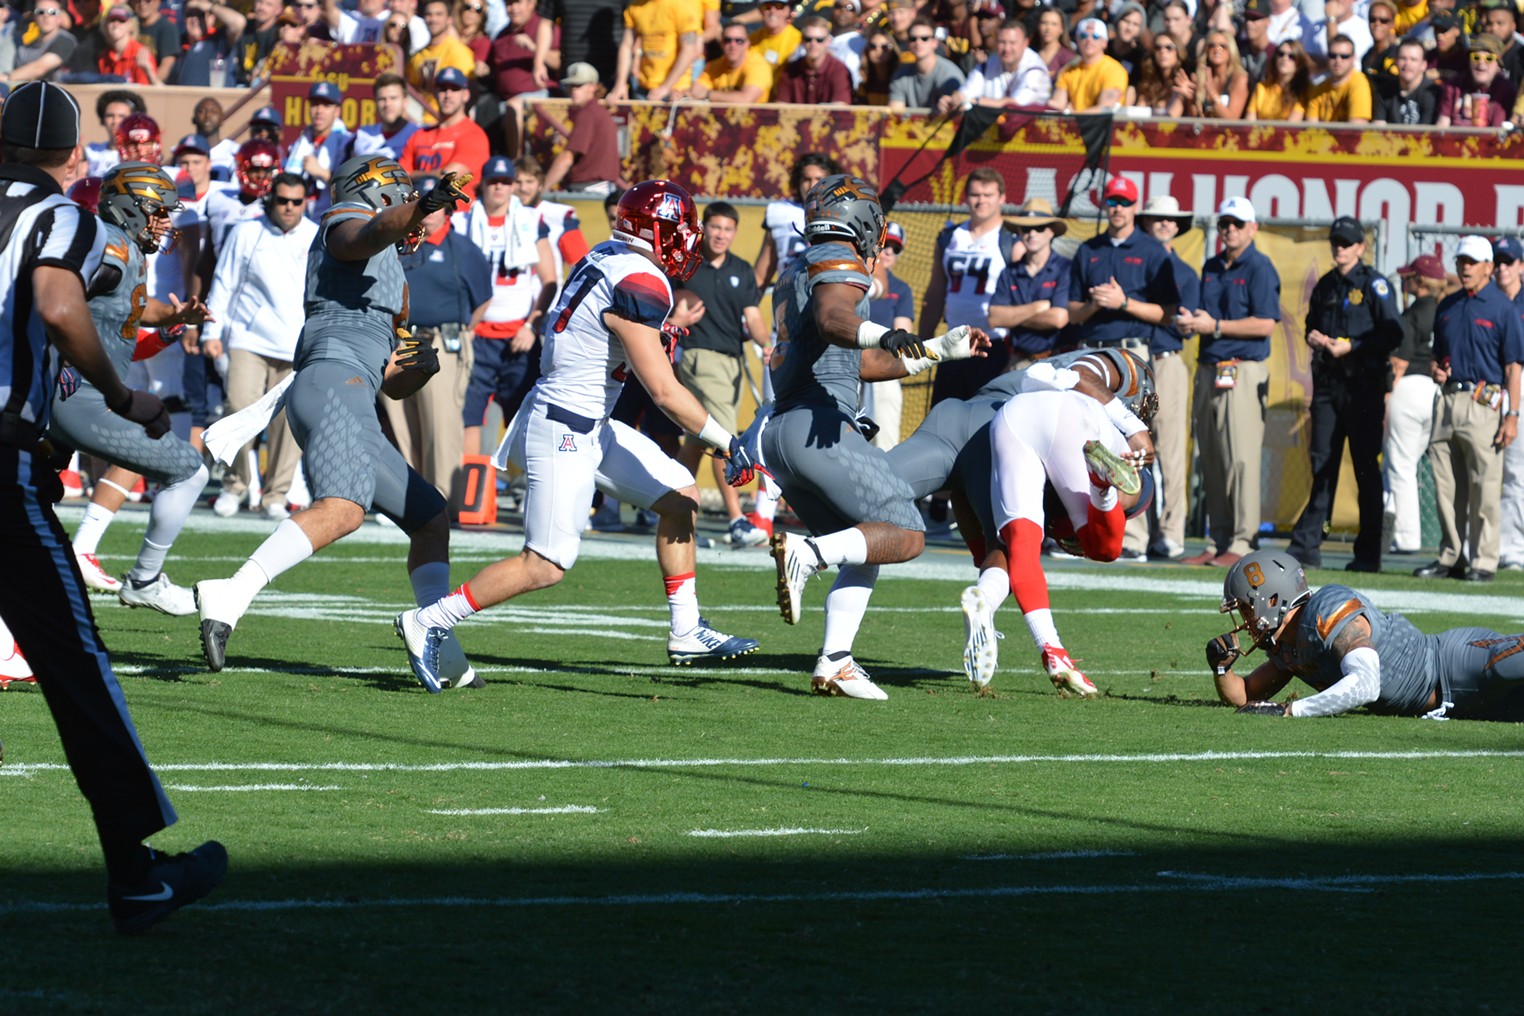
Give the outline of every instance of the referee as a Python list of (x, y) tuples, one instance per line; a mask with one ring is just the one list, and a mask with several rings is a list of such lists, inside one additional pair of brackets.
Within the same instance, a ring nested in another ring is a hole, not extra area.
[(181, 855), (159, 855), (141, 842), (177, 819), (145, 756), (97, 632), (84, 585), (68, 540), (51, 508), (58, 486), (42, 442), (62, 357), (101, 392), (109, 409), (159, 437), (169, 430), (169, 419), (157, 397), (125, 388), (102, 347), (86, 304), (86, 282), (100, 264), (105, 238), (97, 220), (63, 197), (60, 184), (74, 175), (79, 161), (79, 107), (65, 90), (49, 83), (31, 82), (11, 93), (0, 117), (0, 404), (0, 554), (28, 582), (0, 583), (0, 614), (35, 672), (79, 788), (91, 805), (107, 867), (109, 909), (118, 932), (137, 933), (212, 890), (226, 871), (226, 852), (215, 840)]

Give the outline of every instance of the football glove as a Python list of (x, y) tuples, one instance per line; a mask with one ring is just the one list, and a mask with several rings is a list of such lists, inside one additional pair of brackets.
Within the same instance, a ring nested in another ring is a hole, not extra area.
[(926, 343), (915, 335), (905, 329), (892, 329), (879, 338), (879, 347), (897, 357), (906, 360), (931, 358)]
[(934, 360), (959, 360), (972, 358), (972, 328), (968, 326), (958, 326), (949, 330), (942, 335), (926, 341), (924, 345), (925, 355)]
[(66, 366), (61, 369), (58, 376), (58, 401), (64, 401), (77, 392), (83, 383), (81, 376), (74, 368)]
[(448, 209), (453, 211), (456, 205), (470, 200), (463, 188), (471, 182), (473, 176), (468, 173), (453, 173), (445, 173), (433, 188), (421, 198), (419, 204), (424, 214), (428, 215), (440, 209)]
[(399, 346), (400, 355), (396, 359), (397, 366), (404, 370), (421, 371), (432, 377), (441, 369), (437, 351), (431, 343), (408, 342)]
[(755, 478), (756, 466), (746, 449), (738, 437), (732, 437), (729, 447), (729, 457), (726, 463), (725, 476), (727, 484), (733, 487), (741, 487), (751, 482)]
[(1236, 660), (1243, 655), (1236, 636), (1236, 632), (1230, 632), (1218, 636), (1207, 643), (1205, 650), (1208, 665), (1218, 677), (1224, 675)]
[(1237, 714), (1284, 717), (1286, 713), (1285, 707), (1273, 701), (1256, 701), (1247, 703), (1236, 710)]

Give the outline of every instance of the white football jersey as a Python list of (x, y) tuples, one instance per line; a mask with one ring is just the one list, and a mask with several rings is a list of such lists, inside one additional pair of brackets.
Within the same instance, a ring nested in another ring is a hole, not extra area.
[(568, 232), (580, 230), (580, 221), (574, 208), (568, 205), (550, 201), (540, 201), (532, 208), (539, 213), (548, 231), (548, 236), (552, 249), (557, 280), (565, 280), (565, 266), (561, 243), (562, 236)]
[(491, 323), (522, 322), (528, 318), (540, 293), (538, 240), (550, 236), (539, 210), (526, 207), (513, 195), (504, 216), (490, 217), (479, 202), (452, 217), (452, 229), (468, 238), (486, 257), (492, 272), (493, 290), (483, 321)]
[[(967, 222), (943, 232), (946, 240), (941, 252), (941, 261), (946, 283), (944, 319), (949, 327), (968, 325), (988, 330), (988, 307), (998, 279), (1007, 264), (1002, 243), (1004, 229), (997, 227), (976, 238), (970, 233)], [(1004, 329), (990, 333), (1004, 335)]]
[(791, 201), (774, 201), (765, 207), (763, 226), (768, 232), (774, 246), (776, 266), (774, 280), (781, 279), (793, 263), (795, 259), (807, 246), (804, 235), (805, 215), (802, 205)]
[(612, 239), (598, 245), (576, 266), (547, 318), (540, 364), (542, 376), (536, 386), (536, 399), (593, 419), (608, 419), (630, 373), (621, 341), (608, 329), (603, 318), (606, 312), (659, 330), (674, 304), (670, 281), (646, 256), (622, 242)]
[(205, 216), (210, 230), (214, 253), (221, 254), (228, 232), (237, 224), (259, 218), (263, 215), (265, 208), (264, 202), (257, 199), (246, 204), (242, 201), (239, 188), (234, 187), (224, 190), (213, 189), (207, 196)]

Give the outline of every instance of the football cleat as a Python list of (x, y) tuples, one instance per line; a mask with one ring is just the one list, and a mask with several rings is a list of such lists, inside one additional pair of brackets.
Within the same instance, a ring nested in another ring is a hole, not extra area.
[(701, 617), (698, 626), (684, 636), (669, 635), (667, 647), (670, 662), (674, 665), (688, 665), (699, 660), (725, 660), (755, 652), (760, 647), (757, 640), (736, 636), (729, 636), (710, 627), (707, 621)]
[(83, 497), (83, 478), (77, 470), (71, 469), (64, 469), (58, 474), (63, 491), (63, 496), (68, 499)]
[(865, 670), (849, 655), (840, 660), (832, 661), (823, 653), (817, 661), (811, 684), (813, 693), (826, 696), (837, 696), (879, 701), (887, 700), (887, 694), (873, 682)]
[(129, 491), (126, 498), (133, 503), (139, 503), (144, 500), (147, 492), (145, 477), (139, 476), (138, 480)]
[(1087, 440), (1084, 446), (1083, 453), (1087, 464), (1090, 468), (1092, 481), (1097, 487), (1114, 486), (1121, 494), (1135, 495), (1141, 492), (1141, 480), (1135, 465), (1112, 451), (1099, 440)]
[(441, 649), (450, 633), (448, 629), (437, 627), (426, 627), (418, 621), (419, 607), (398, 614), (394, 620), (394, 631), (404, 642), (413, 674), (426, 690), (433, 694), (440, 694), (447, 686), (447, 679), (443, 677), (441, 665)]
[(997, 640), (1004, 637), (993, 627), (993, 617), (985, 596), (978, 586), (969, 586), (961, 593), (961, 605), (965, 621), (966, 644), (963, 659), (966, 676), (979, 689), (987, 688), (996, 672), (998, 657)]
[(729, 543), (733, 548), (756, 547), (768, 542), (769, 534), (751, 523), (744, 517), (740, 517), (733, 520), (729, 526)]
[(1042, 653), (1042, 665), (1055, 686), (1061, 691), (1069, 691), (1087, 698), (1099, 695), (1099, 690), (1075, 665), (1063, 647), (1044, 646)]
[(161, 571), (156, 577), (140, 586), (136, 581), (124, 576), (118, 591), (119, 600), (124, 605), (135, 608), (145, 607), (154, 609), (171, 616), (187, 616), (197, 612), (196, 600), (191, 591), (173, 584)]
[(225, 490), (218, 495), (213, 503), (212, 509), (217, 516), (227, 518), (237, 515), (241, 506), (241, 496)]
[(773, 532), (773, 520), (765, 518), (755, 511), (744, 514), (744, 519), (755, 528), (764, 533), (767, 539), (771, 539)]
[(95, 553), (76, 553), (75, 558), (86, 586), (91, 592), (118, 593), (122, 587), (122, 583), (105, 571)]
[(219, 672), (224, 668), (227, 642), (238, 621), (247, 609), (248, 601), (237, 589), (233, 579), (205, 580), (193, 586), (194, 601), (200, 616), (200, 633), (204, 655), (212, 672)]
[[(6, 690), (11, 682), (36, 683), (35, 677), (18, 644), (9, 630), (0, 622), (0, 648), (0, 668), (0, 691)], [(6, 642), (12, 643), (9, 647), (3, 647)]]
[(216, 841), (208, 841), (188, 853), (166, 855), (150, 850), (151, 859), (146, 877), (141, 884), (129, 886), (108, 883), (108, 905), (116, 930), (123, 934), (137, 934), (145, 931), (180, 908), (205, 897), (219, 885), (227, 870), (228, 861), (226, 849)]
[(806, 581), (820, 570), (818, 557), (807, 543), (806, 538), (792, 533), (780, 533), (771, 538), (771, 551), (775, 561), (777, 577), (777, 600), (783, 619), (789, 624), (797, 624), (801, 616), (803, 591)]
[(484, 688), (486, 684), (469, 663), (453, 631), (449, 630), (440, 645), (439, 654), (439, 664), (441, 680), (446, 688), (460, 688), (467, 687), (475, 689)]

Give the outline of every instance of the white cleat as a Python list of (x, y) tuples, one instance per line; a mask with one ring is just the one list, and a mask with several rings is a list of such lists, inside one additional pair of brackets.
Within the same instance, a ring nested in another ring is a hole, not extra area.
[(232, 579), (205, 580), (194, 585), (193, 594), (200, 617), (200, 631), (204, 655), (212, 672), (219, 672), (224, 668), (227, 642), (238, 621), (247, 609), (250, 602), (237, 588)]
[(240, 509), (242, 500), (241, 496), (224, 490), (218, 495), (213, 504), (213, 511), (218, 517), (228, 518), (237, 515)]
[(783, 619), (789, 624), (797, 624), (801, 618), (803, 589), (809, 578), (819, 571), (818, 558), (806, 542), (806, 538), (792, 533), (775, 533), (771, 540), (771, 551), (775, 561), (777, 577), (777, 600)]
[(980, 690), (989, 685), (997, 670), (998, 650), (997, 641), (1004, 637), (993, 627), (993, 617), (985, 596), (978, 586), (969, 586), (961, 593), (961, 605), (965, 621), (966, 642), (963, 660), (966, 676)]
[(888, 698), (886, 692), (873, 683), (867, 672), (860, 667), (850, 655), (836, 662), (822, 654), (818, 659), (812, 679), (812, 691), (816, 694), (827, 696), (838, 696), (866, 700), (884, 701)]
[(415, 677), (430, 694), (439, 694), (449, 686), (442, 675), (441, 660), (442, 646), (451, 632), (446, 628), (424, 626), (418, 619), (419, 607), (398, 614), (394, 620), (394, 631), (404, 642), (411, 669)]
[(1115, 487), (1122, 495), (1137, 495), (1141, 490), (1141, 481), (1136, 465), (1113, 452), (1102, 442), (1095, 440), (1087, 440), (1083, 450), (1084, 458), (1092, 473), (1092, 479), (1101, 481), (1100, 486), (1109, 485)]
[(129, 578), (124, 577), (120, 584), (118, 596), (121, 603), (132, 608), (150, 608), (171, 616), (187, 616), (197, 612), (196, 601), (191, 591), (173, 584), (165, 573), (161, 572), (142, 587)]
[(1042, 663), (1045, 671), (1055, 686), (1061, 691), (1067, 691), (1086, 698), (1099, 696), (1099, 690), (1075, 665), (1063, 647), (1044, 646), (1042, 653)]
[(118, 593), (123, 585), (119, 580), (105, 571), (95, 553), (76, 553), (75, 558), (86, 586), (91, 592)]
[(447, 688), (482, 688), (486, 686), (485, 681), (477, 675), (474, 669), (469, 663), (453, 631), (451, 629), (439, 645), (439, 670), (441, 683)]

